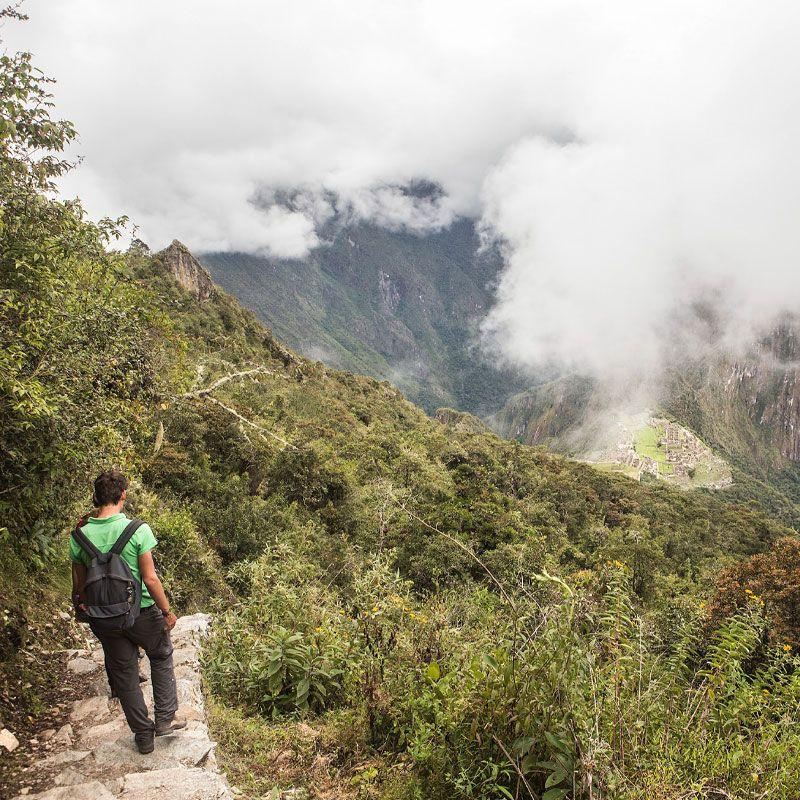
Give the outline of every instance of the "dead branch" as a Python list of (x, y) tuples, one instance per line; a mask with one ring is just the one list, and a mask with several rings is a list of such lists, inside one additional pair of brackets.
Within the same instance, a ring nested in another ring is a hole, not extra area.
[(242, 415), (234, 409), (218, 400), (218, 399), (208, 395), (201, 395), (205, 399), (221, 408), (228, 413), (232, 415), (242, 423), (250, 427), (266, 442), (271, 443), (266, 437), (270, 437), (275, 440), (292, 449), (297, 450), (297, 447), (273, 432), (253, 422)]
[(251, 369), (239, 371), (222, 376), (206, 387), (181, 394), (179, 398), (186, 399), (206, 397), (213, 392), (230, 381), (261, 374), (272, 375), (277, 375), (274, 371), (270, 370), (263, 366), (259, 366)]

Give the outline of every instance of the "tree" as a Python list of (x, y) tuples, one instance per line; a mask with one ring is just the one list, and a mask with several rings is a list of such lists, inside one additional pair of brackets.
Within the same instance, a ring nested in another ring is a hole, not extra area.
[(792, 537), (783, 537), (777, 541), (769, 552), (754, 556), (721, 572), (718, 578), (715, 596), (709, 607), (710, 619), (715, 626), (723, 619), (749, 603), (763, 603), (765, 616), (771, 623), (771, 638), (792, 648), (800, 648), (800, 540)]

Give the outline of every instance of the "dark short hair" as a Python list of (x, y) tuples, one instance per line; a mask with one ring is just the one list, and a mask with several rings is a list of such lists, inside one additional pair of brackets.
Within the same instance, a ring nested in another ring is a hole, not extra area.
[(110, 469), (102, 472), (96, 479), (94, 483), (93, 503), (97, 507), (116, 504), (121, 498), (122, 494), (128, 487), (128, 480), (125, 475), (116, 469)]

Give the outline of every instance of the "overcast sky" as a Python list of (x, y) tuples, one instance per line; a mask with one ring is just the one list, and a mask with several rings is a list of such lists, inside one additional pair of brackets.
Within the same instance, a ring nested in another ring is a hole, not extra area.
[[(128, 214), (140, 227), (140, 237), (156, 248), (177, 237), (196, 250), (231, 249), (299, 257), (318, 244), (317, 228), (330, 212), (330, 197), (354, 216), (422, 232), (447, 225), (457, 215), (470, 215), (506, 246), (507, 266), (486, 331), (509, 357), (533, 365), (548, 357), (597, 372), (656, 362), (672, 322), (697, 295), (716, 298), (731, 338), (742, 339), (780, 310), (800, 309), (800, 47), (800, 3), (751, 1), (535, 0), (476, 2), (469, 0), (241, 0), (225, 3), (192, 0), (27, 0), (30, 24), (7, 23), (2, 33), (7, 48), (33, 50), (38, 65), (57, 79), (58, 112), (78, 125), (83, 163), (64, 185), (67, 193), (80, 195), (92, 214)], [(437, 181), (446, 193), (436, 202), (412, 200), (398, 188), (416, 178)], [(271, 202), (279, 190), (301, 190), (294, 212)]]

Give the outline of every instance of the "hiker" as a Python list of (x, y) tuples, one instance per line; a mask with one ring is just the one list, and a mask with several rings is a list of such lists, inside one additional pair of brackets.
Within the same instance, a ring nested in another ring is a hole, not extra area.
[[(75, 605), (76, 621), (87, 624), (89, 620), (85, 610)], [(105, 669), (110, 692), (110, 697), (115, 700), (117, 696), (111, 674), (106, 665)], [(92, 514), (88, 513), (81, 516), (75, 526), (81, 528), (86, 525)], [(140, 661), (144, 658), (144, 652), (137, 645), (137, 655)], [(146, 682), (147, 678), (140, 673), (139, 678), (140, 683)]]
[[(84, 617), (103, 647), (106, 668), (113, 691), (119, 699), (139, 752), (145, 755), (154, 751), (154, 736), (166, 735), (186, 726), (186, 719), (176, 716), (178, 703), (172, 656), (173, 648), (169, 632), (177, 622), (155, 570), (151, 551), (157, 543), (150, 526), (138, 520), (130, 520), (123, 512), (128, 484), (127, 477), (113, 469), (102, 472), (94, 482), (93, 502), (97, 514), (77, 527), (70, 538), (73, 584), (73, 601), (77, 612)], [(138, 647), (145, 651), (151, 666), (155, 723), (150, 719), (139, 682)]]

